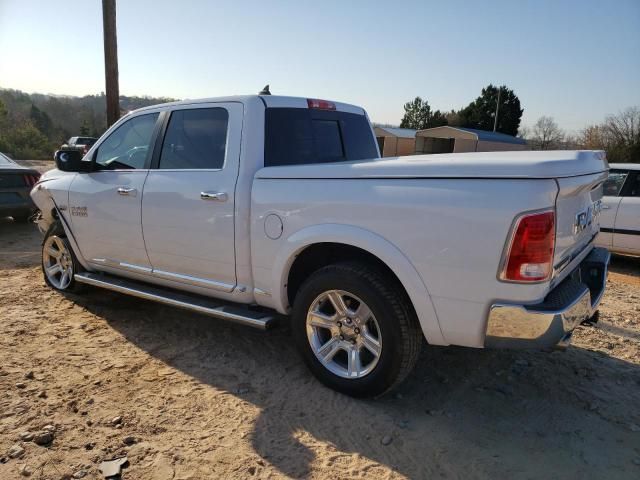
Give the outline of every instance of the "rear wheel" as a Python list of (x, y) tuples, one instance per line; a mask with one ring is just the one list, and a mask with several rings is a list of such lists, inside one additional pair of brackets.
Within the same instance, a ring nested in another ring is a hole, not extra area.
[(400, 383), (412, 369), (417, 359), (422, 340), (422, 333), (406, 295), (377, 269), (361, 263), (348, 262), (327, 266), (314, 273), (301, 287), (294, 301), (293, 314), (293, 335), (305, 361), (316, 377), (327, 386), (346, 394), (358, 397), (378, 396), (388, 391)]
[(57, 290), (66, 292), (78, 290), (78, 286), (75, 281), (74, 274), (80, 271), (81, 267), (77, 261), (74, 254), (61, 226), (58, 224), (54, 224), (45, 235), (42, 250), (42, 268), (45, 280), (48, 285)]

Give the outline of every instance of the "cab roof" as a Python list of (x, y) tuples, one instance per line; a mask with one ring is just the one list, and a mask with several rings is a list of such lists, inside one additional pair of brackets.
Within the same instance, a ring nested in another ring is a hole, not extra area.
[(640, 171), (640, 163), (610, 163), (609, 165), (610, 169), (616, 170), (620, 169), (625, 170), (629, 170)]
[[(208, 103), (239, 102), (245, 104), (260, 101), (268, 108), (309, 108), (308, 99), (315, 99), (315, 97), (299, 97), (272, 95), (239, 95), (235, 96), (214, 97), (197, 99), (187, 99), (179, 101), (171, 102), (144, 107), (134, 111), (138, 112), (165, 107), (170, 107), (188, 105), (194, 105)], [(337, 111), (359, 114), (361, 115), (365, 114), (365, 110), (355, 105), (329, 100), (327, 101), (334, 104)]]

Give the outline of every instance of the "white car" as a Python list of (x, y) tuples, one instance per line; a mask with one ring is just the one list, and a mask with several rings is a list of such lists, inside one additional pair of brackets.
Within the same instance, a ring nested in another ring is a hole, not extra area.
[(594, 246), (603, 183), (609, 169), (603, 152), (497, 152), (381, 158), (366, 112), (357, 106), (323, 100), (260, 95), (177, 102), (145, 108), (124, 116), (98, 140), (82, 160), (77, 150), (56, 153), (57, 170), (46, 173), (31, 193), (42, 214), (39, 224), (45, 234), (42, 256), (45, 281), (55, 289), (65, 291), (89, 284), (260, 328), (268, 328), (282, 314), (290, 318), (293, 338), (312, 372), (328, 386), (353, 396), (377, 396), (396, 386), (413, 368), (422, 343), (476, 347), (543, 348), (567, 344), (576, 325), (593, 315), (603, 294), (609, 253)]
[(597, 244), (608, 249), (613, 252), (623, 254), (640, 255), (640, 164), (624, 163), (626, 164), (610, 164), (609, 179), (605, 182), (602, 202), (601, 227), (600, 233), (596, 240)]

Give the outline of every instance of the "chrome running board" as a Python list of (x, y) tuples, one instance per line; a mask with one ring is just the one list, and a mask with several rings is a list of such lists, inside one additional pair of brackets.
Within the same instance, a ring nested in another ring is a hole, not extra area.
[(179, 292), (105, 274), (84, 272), (73, 275), (77, 282), (94, 286), (152, 301), (200, 313), (206, 315), (265, 330), (274, 324), (275, 318), (274, 314), (268, 312), (254, 311), (243, 305), (228, 303), (202, 296), (183, 292)]

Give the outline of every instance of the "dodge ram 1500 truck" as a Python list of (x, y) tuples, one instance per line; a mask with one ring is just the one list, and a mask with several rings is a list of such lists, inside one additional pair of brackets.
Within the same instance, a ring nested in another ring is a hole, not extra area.
[(609, 253), (595, 246), (602, 190), (609, 168), (602, 151), (500, 152), (415, 156), (381, 159), (367, 113), (357, 106), (317, 99), (256, 95), (176, 102), (145, 108), (126, 115), (108, 130), (83, 158), (75, 151), (56, 152), (57, 169), (46, 173), (31, 192), (42, 214), (38, 223), (45, 235), (42, 251), (43, 276), (50, 286), (63, 292), (88, 284), (264, 329), (278, 319), (290, 319), (292, 336), (311, 371), (329, 387), (353, 396), (377, 396), (396, 386), (413, 368), (424, 337), (430, 345), (511, 348), (545, 348), (567, 343), (575, 326), (593, 315), (604, 292)]

